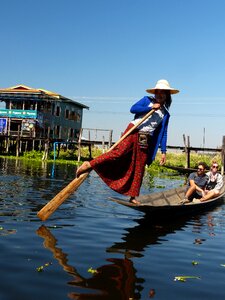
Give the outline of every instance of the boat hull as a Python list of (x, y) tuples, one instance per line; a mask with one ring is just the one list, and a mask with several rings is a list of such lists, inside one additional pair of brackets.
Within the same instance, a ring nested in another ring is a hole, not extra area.
[(145, 213), (147, 217), (151, 217), (151, 219), (161, 219), (170, 218), (187, 215), (192, 215), (200, 212), (209, 210), (214, 207), (223, 203), (225, 198), (225, 183), (220, 192), (220, 195), (217, 197), (207, 201), (196, 203), (191, 202), (186, 204), (181, 204), (182, 200), (184, 199), (185, 187), (182, 187), (161, 192), (146, 195), (142, 195), (137, 198), (140, 202), (138, 205), (130, 203), (128, 200), (119, 198), (110, 198), (110, 200), (122, 205)]

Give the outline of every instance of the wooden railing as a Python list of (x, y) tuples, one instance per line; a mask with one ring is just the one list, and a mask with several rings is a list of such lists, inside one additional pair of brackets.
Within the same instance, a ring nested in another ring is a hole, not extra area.
[(186, 161), (185, 168), (190, 169), (190, 156), (192, 151), (197, 152), (201, 152), (205, 153), (207, 152), (218, 153), (216, 152), (221, 153), (221, 174), (224, 174), (225, 164), (225, 136), (223, 136), (221, 148), (215, 148), (191, 147), (190, 144), (190, 139), (186, 139), (184, 136), (184, 146), (167, 146), (167, 149), (174, 149), (183, 151), (186, 155)]

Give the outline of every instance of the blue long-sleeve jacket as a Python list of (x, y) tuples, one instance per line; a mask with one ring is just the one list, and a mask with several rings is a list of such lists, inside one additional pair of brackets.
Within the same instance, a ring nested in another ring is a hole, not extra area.
[[(167, 134), (168, 124), (170, 116), (170, 115), (167, 109), (164, 117), (162, 121), (153, 133), (153, 135), (151, 138), (151, 144), (148, 150), (148, 159), (147, 164), (150, 165), (151, 163), (155, 158), (157, 151), (160, 146), (162, 153), (166, 153), (167, 138)], [(134, 120), (135, 119), (144, 115), (150, 111), (153, 104), (153, 98), (151, 97), (145, 96), (140, 100), (133, 105), (130, 110), (131, 113), (135, 114)]]

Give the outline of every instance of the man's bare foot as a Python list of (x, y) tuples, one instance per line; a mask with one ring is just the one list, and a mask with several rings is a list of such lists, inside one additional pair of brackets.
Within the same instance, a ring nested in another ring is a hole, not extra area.
[(140, 205), (140, 201), (136, 200), (135, 197), (131, 197), (129, 201), (131, 203), (136, 205)]
[(76, 174), (77, 178), (82, 174), (89, 171), (90, 169), (91, 171), (91, 166), (89, 162), (87, 161), (86, 161), (77, 169)]
[(207, 201), (208, 200), (203, 197), (199, 199), (201, 202)]
[(186, 204), (190, 202), (187, 198), (184, 198), (184, 199), (180, 201), (180, 203), (181, 205)]

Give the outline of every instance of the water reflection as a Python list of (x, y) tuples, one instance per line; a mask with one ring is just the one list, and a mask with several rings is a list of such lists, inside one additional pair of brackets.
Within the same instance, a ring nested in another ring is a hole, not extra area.
[[(62, 166), (40, 161), (37, 162), (33, 161), (16, 159), (0, 158), (0, 216), (13, 216), (17, 220), (37, 220), (36, 213), (38, 211), (58, 192), (73, 178), (75, 170), (74, 166), (66, 164)], [(54, 178), (52, 178), (52, 171), (54, 168)]]
[[(123, 238), (123, 242), (116, 243), (106, 249), (106, 252), (121, 254), (123, 258), (107, 258), (107, 264), (101, 266), (94, 270), (91, 278), (85, 278), (81, 276), (75, 267), (69, 264), (68, 256), (62, 249), (57, 247), (57, 241), (50, 229), (42, 225), (37, 231), (38, 235), (44, 238), (44, 246), (52, 252), (53, 256), (63, 268), (68, 273), (74, 278), (67, 283), (77, 289), (77, 291), (68, 294), (69, 299), (119, 299), (123, 300), (132, 299), (141, 299), (141, 292), (144, 288), (145, 279), (139, 277), (133, 263), (132, 258), (135, 257), (143, 257), (146, 246), (163, 242), (162, 238), (169, 234), (173, 233), (184, 228), (188, 219), (181, 219), (175, 222), (165, 224), (161, 223), (157, 224), (150, 224), (145, 218), (137, 220), (138, 225), (134, 227), (125, 229), (127, 232)], [(154, 289), (149, 290), (149, 297), (154, 297), (155, 293)]]
[(61, 248), (56, 247), (57, 243), (57, 240), (48, 228), (43, 225), (35, 232), (44, 239), (44, 247), (48, 249), (52, 252), (53, 256), (59, 263), (63, 268), (64, 270), (70, 274), (75, 275), (77, 278), (82, 279), (82, 277), (77, 273), (76, 269), (68, 264), (68, 261), (67, 254), (63, 252)]
[(75, 166), (70, 164), (63, 164), (63, 168), (60, 164), (51, 163), (44, 161), (25, 160), (19, 159), (0, 158), (0, 171), (1, 175), (21, 175), (25, 176), (26, 175), (32, 177), (37, 177), (50, 178), (48, 179), (54, 178), (69, 179), (74, 178), (75, 174)]
[[(144, 281), (144, 279), (138, 278), (132, 261), (128, 258), (121, 259), (117, 258), (111, 258), (107, 259), (108, 264), (101, 266), (93, 271), (93, 276), (90, 278), (85, 278), (80, 275), (76, 269), (68, 263), (68, 256), (61, 248), (57, 247), (57, 240), (49, 229), (42, 225), (36, 232), (40, 237), (44, 238), (44, 246), (52, 252), (53, 256), (63, 268), (68, 273), (74, 277), (68, 284), (79, 289), (79, 292), (72, 292), (67, 295), (71, 299), (119, 299), (123, 300), (132, 299), (140, 299), (139, 291), (143, 290), (141, 285)], [(80, 291), (81, 287), (82, 291)]]
[(163, 242), (163, 237), (169, 234), (174, 233), (179, 230), (182, 230), (189, 219), (187, 218), (181, 218), (174, 222), (164, 223), (165, 222), (153, 223), (155, 224), (149, 223), (148, 219), (143, 218), (135, 221), (139, 224), (132, 228), (125, 229), (127, 232), (123, 238), (123, 242), (116, 243), (107, 249), (107, 252), (121, 253), (128, 257), (141, 257), (144, 255), (144, 251), (146, 247), (152, 244), (159, 244)]
[[(175, 221), (168, 223), (161, 222), (156, 224), (149, 223), (147, 219), (143, 218), (136, 221), (137, 225), (131, 228), (124, 229), (126, 232), (122, 239), (124, 241), (115, 243), (110, 247), (105, 248), (107, 253), (121, 254), (121, 258), (110, 257), (106, 260), (106, 264), (100, 266), (94, 270), (90, 277), (84, 277), (80, 275), (78, 270), (73, 265), (69, 263), (69, 258), (66, 252), (57, 246), (58, 241), (54, 236), (50, 229), (43, 225), (37, 230), (37, 234), (44, 239), (44, 246), (51, 251), (54, 257), (62, 267), (64, 271), (71, 275), (72, 279), (67, 283), (76, 290), (68, 293), (68, 298), (77, 300), (88, 299), (119, 299), (123, 300), (132, 299), (141, 299), (141, 293), (145, 285), (145, 278), (139, 277), (134, 265), (133, 258), (142, 258), (145, 254), (145, 249), (151, 245), (165, 243), (168, 235), (184, 230), (186, 227), (191, 228), (191, 231), (195, 233), (197, 227), (199, 234), (202, 228), (206, 229), (209, 235), (211, 235), (215, 220), (213, 213), (209, 214), (196, 216), (192, 218), (181, 218)], [(156, 291), (152, 287), (149, 291), (149, 297), (154, 298)], [(195, 239), (194, 244), (201, 244), (206, 240), (203, 238)]]

